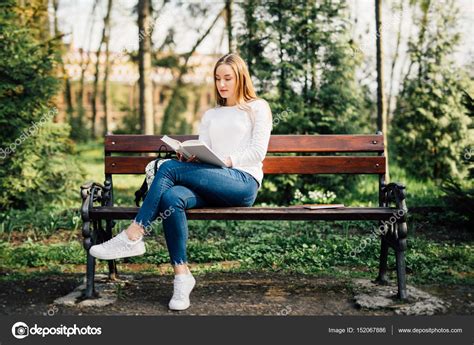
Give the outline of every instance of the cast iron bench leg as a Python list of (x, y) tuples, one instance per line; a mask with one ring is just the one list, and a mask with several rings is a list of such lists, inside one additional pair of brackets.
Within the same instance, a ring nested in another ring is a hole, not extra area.
[(90, 255), (89, 251), (87, 249), (87, 261), (86, 282), (86, 289), (84, 293), (84, 298), (93, 298), (97, 296), (96, 292), (95, 291), (94, 281), (95, 277), (95, 259), (94, 257)]
[(396, 250), (395, 254), (396, 256), (397, 275), (398, 285), (398, 293), (397, 297), (402, 300), (406, 300), (408, 297), (406, 286), (406, 278), (405, 255), (405, 251), (403, 250)]
[(397, 270), (398, 286), (398, 298), (405, 301), (408, 297), (406, 286), (406, 271), (405, 256), (405, 252), (407, 248), (407, 226), (406, 222), (398, 223), (398, 240), (395, 249)]
[(381, 237), (381, 245), (379, 261), (379, 273), (377, 278), (376, 279), (376, 283), (380, 284), (381, 285), (386, 285), (388, 284), (387, 273), (387, 263), (389, 246), (386, 240), (382, 235)]

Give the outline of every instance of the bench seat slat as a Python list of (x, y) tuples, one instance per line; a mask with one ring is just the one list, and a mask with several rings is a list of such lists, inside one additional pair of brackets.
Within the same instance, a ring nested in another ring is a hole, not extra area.
[[(280, 156), (267, 156), (263, 163), (263, 168), (264, 174), (363, 174), (381, 174), (385, 172), (385, 157), (381, 156)], [(153, 157), (121, 157), (109, 156), (105, 158), (105, 173), (116, 174), (144, 174), (146, 165), (155, 158)]]
[[(231, 207), (209, 208), (198, 208), (186, 210), (188, 220), (387, 220), (396, 214), (397, 208), (389, 208), (349, 207), (333, 209), (325, 209), (313, 210), (292, 206), (290, 207)], [(96, 207), (89, 212), (92, 219), (133, 219), (140, 208), (134, 207)]]
[[(383, 135), (304, 135), (272, 135), (269, 142), (268, 151), (270, 153), (313, 152), (384, 152)], [(162, 135), (107, 135), (105, 138), (105, 151), (110, 153), (115, 152), (157, 152), (158, 148), (164, 144), (161, 140)], [(195, 139), (198, 139), (198, 135), (168, 135), (180, 141)], [(174, 151), (166, 145), (169, 151)]]

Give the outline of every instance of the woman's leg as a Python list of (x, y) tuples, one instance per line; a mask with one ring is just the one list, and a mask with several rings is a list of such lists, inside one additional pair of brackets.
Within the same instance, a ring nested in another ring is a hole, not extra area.
[[(148, 192), (143, 204), (130, 227), (106, 243), (91, 247), (90, 254), (99, 258), (117, 258), (144, 254), (145, 249), (141, 235), (151, 233), (152, 225), (156, 221), (160, 222), (167, 217), (166, 213), (160, 213), (160, 202), (164, 194), (175, 186), (184, 186), (198, 195), (211, 206), (227, 207), (234, 206), (250, 206), (254, 203), (258, 189), (258, 183), (252, 176), (237, 169), (217, 167), (218, 166), (202, 163), (182, 162), (175, 160), (168, 160), (161, 165)], [(187, 231), (185, 222), (178, 222), (179, 229), (177, 231), (182, 234)], [(139, 231), (138, 238), (133, 238), (130, 233), (132, 230)]]
[[(202, 163), (183, 162), (172, 160), (162, 163), (156, 175), (142, 206), (128, 231), (134, 228), (144, 234), (151, 232), (153, 224), (163, 222), (164, 231), (171, 262), (175, 271), (174, 292), (169, 304), (170, 309), (177, 310), (184, 310), (190, 306), (189, 296), (196, 282), (187, 266), (186, 244), (188, 236), (188, 228), (185, 210), (194, 207), (202, 207), (208, 205), (224, 207), (233, 206), (250, 206), (254, 203), (258, 189), (258, 182), (248, 174), (236, 169), (228, 168), (222, 168)], [(143, 241), (136, 240), (137, 244), (131, 244), (126, 246), (131, 251)], [(115, 242), (123, 242), (123, 239)], [(105, 248), (101, 250), (107, 252)]]
[(251, 206), (256, 198), (258, 184), (251, 176), (238, 170), (229, 168), (221, 168), (210, 164), (182, 162), (174, 160), (170, 160), (161, 165), (134, 223), (143, 227), (145, 233), (149, 233), (153, 224), (163, 222), (163, 226), (171, 261), (176, 274), (189, 272), (187, 266), (186, 245), (188, 230), (185, 209), (203, 207), (207, 205), (214, 206)]
[(202, 163), (182, 162), (175, 160), (171, 160), (163, 163), (160, 167), (156, 175), (139, 212), (135, 218), (135, 222), (142, 226), (147, 234), (148, 233), (154, 221), (161, 216), (159, 213), (159, 205), (162, 195), (168, 190), (176, 185), (184, 186), (190, 189), (202, 197), (210, 205), (223, 207), (238, 206), (251, 206), (255, 200), (258, 188), (258, 182), (249, 175), (236, 169), (228, 168), (223, 168), (208, 164)]
[(188, 223), (185, 212), (186, 209), (206, 207), (208, 204), (202, 197), (192, 190), (184, 186), (176, 185), (164, 192), (161, 198), (159, 206), (159, 214), (163, 215), (163, 226), (166, 242), (170, 257), (170, 261), (174, 269), (176, 274), (184, 273), (188, 273), (187, 264), (187, 258), (186, 247), (188, 236)]
[[(197, 164), (191, 166), (188, 162), (185, 170), (181, 169), (182, 165), (171, 163), (165, 166), (161, 165), (163, 175), (157, 175), (149, 191), (150, 199), (145, 201), (135, 221), (149, 227), (157, 221), (162, 222), (171, 263), (175, 273), (173, 284), (173, 295), (169, 303), (169, 308), (173, 310), (186, 310), (190, 305), (190, 294), (195, 286), (196, 282), (187, 265), (186, 247), (188, 236), (188, 225), (185, 210), (214, 204), (220, 206), (243, 205), (249, 206), (254, 202), (258, 185), (253, 178), (235, 169), (221, 169)], [(154, 207), (158, 202), (158, 207), (155, 211)], [(161, 178), (170, 180), (162, 182)]]

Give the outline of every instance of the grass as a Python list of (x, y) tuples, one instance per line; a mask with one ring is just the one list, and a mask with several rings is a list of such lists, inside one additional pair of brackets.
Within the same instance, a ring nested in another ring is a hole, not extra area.
[[(94, 143), (78, 144), (77, 148), (77, 152), (81, 157), (81, 162), (87, 172), (87, 180), (103, 183), (105, 178), (104, 165), (104, 161), (103, 142), (96, 142)], [(144, 174), (142, 175), (113, 175), (114, 191), (114, 201), (117, 206), (127, 206), (134, 205), (134, 192), (139, 189), (144, 179)]]
[[(371, 222), (329, 222), (247, 221), (243, 222), (227, 221), (189, 221), (190, 239), (188, 245), (189, 260), (196, 265), (194, 272), (221, 271), (271, 270), (298, 272), (315, 275), (328, 275), (340, 277), (373, 277), (377, 273), (379, 241), (370, 237), (370, 231), (375, 224)], [(4, 272), (0, 279), (18, 279), (33, 274), (71, 272), (84, 272), (85, 257), (80, 238), (79, 192), (77, 200), (72, 200), (70, 209), (66, 210), (52, 206), (38, 210), (10, 211), (0, 217), (0, 271)], [(467, 230), (459, 230), (453, 220), (455, 216), (446, 214), (424, 218), (414, 217), (410, 222), (409, 249), (407, 253), (407, 266), (411, 283), (473, 284), (473, 268), (472, 234)], [(392, 181), (398, 181), (407, 185), (409, 206), (430, 205), (439, 205), (441, 193), (433, 182), (422, 182), (409, 178), (401, 168), (391, 166)], [(153, 272), (157, 265), (168, 264), (168, 255), (161, 227), (156, 229), (157, 241), (151, 240), (147, 241), (148, 250), (146, 255), (122, 261), (126, 264), (134, 264), (142, 268), (141, 272)], [(79, 144), (76, 151), (88, 173), (87, 180), (103, 182), (104, 174), (102, 143)], [(115, 202), (119, 205), (133, 206), (134, 191), (140, 187), (144, 176), (118, 175), (114, 177)], [(348, 205), (368, 205), (377, 193), (377, 180), (375, 176), (367, 176), (356, 188), (341, 201)], [(394, 259), (392, 253), (388, 264), (394, 269)], [(127, 222), (118, 222), (116, 230), (124, 227)], [(227, 268), (225, 262), (238, 263)], [(105, 271), (105, 263), (101, 263), (99, 270)]]
[[(377, 270), (378, 260), (379, 240), (367, 235), (369, 223), (352, 222), (348, 230), (339, 222), (312, 223), (308, 222), (269, 222), (247, 221), (243, 222), (223, 221), (189, 221), (190, 239), (188, 243), (188, 254), (191, 262), (197, 264), (211, 263), (218, 270), (220, 262), (238, 262), (236, 270), (272, 270), (321, 275), (330, 275), (373, 278)], [(474, 284), (473, 274), (474, 260), (471, 243), (439, 242), (420, 237), (410, 239), (406, 260), (411, 282), (419, 283), (450, 283)], [(0, 245), (1, 271), (25, 272), (32, 268), (59, 271), (69, 271), (72, 265), (85, 265), (85, 254), (79, 241), (52, 243), (29, 240), (15, 244), (4, 242)], [(151, 239), (147, 241), (148, 249), (146, 255), (122, 260), (127, 263), (154, 266), (168, 263), (169, 259), (161, 229), (157, 229), (157, 240)], [(395, 265), (393, 255), (390, 255), (389, 266), (393, 269)]]
[[(405, 171), (393, 163), (390, 167), (390, 182), (397, 182), (405, 185), (406, 189), (408, 207), (421, 206), (444, 206), (443, 194), (438, 184), (432, 180), (422, 181), (412, 178), (406, 175)], [(365, 175), (357, 185), (352, 193), (350, 192), (340, 198), (341, 203), (348, 205), (373, 206), (378, 205), (378, 176)]]

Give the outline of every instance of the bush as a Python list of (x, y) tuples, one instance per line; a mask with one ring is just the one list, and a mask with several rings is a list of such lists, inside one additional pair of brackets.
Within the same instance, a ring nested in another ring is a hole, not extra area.
[[(459, 41), (459, 30), (456, 26), (458, 15), (455, 8), (440, 2), (433, 5), (433, 11), (430, 11), (428, 22), (435, 23), (432, 27), (426, 27), (426, 37), (422, 36), (415, 42), (410, 42), (410, 56), (415, 72), (405, 80), (402, 91), (397, 102), (397, 106), (392, 124), (391, 141), (394, 151), (393, 158), (413, 176), (424, 179), (440, 179), (446, 176), (450, 176), (454, 178), (465, 178), (467, 174), (467, 166), (463, 162), (463, 154), (466, 149), (473, 146), (473, 133), (469, 128), (472, 124), (472, 120), (467, 116), (465, 108), (462, 104), (463, 90), (474, 86), (461, 69), (455, 67), (452, 56)], [(425, 32), (423, 27), (419, 32)]]
[[(52, 74), (57, 58), (57, 51), (54, 41), (42, 41), (33, 26), (20, 27), (22, 21), (13, 1), (8, 1), (0, 7), (0, 21), (2, 28), (0, 43), (0, 123), (2, 130), (0, 134), (0, 196), (0, 211), (9, 208), (26, 208), (36, 205), (41, 205), (52, 202), (64, 201), (77, 195), (77, 186), (83, 175), (75, 160), (71, 156), (74, 151), (72, 142), (68, 140), (70, 126), (54, 123), (54, 118), (57, 112), (50, 99), (58, 92), (58, 81)], [(34, 22), (34, 18), (27, 18)]]

